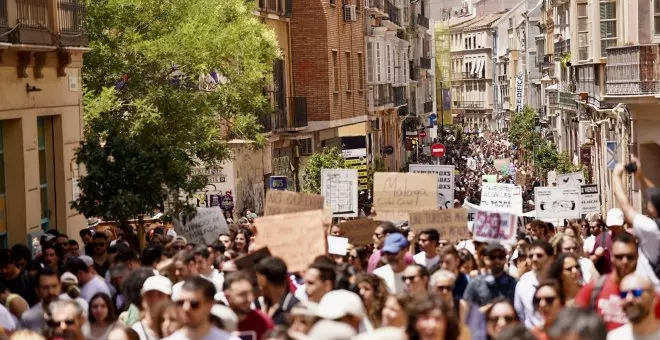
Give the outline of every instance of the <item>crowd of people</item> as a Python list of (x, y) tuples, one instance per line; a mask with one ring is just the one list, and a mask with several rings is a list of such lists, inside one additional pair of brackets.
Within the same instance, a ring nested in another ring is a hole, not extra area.
[[(396, 339), (453, 340), (462, 339), (643, 340), (660, 339), (659, 270), (660, 232), (656, 223), (660, 209), (660, 192), (644, 175), (638, 160), (636, 176), (648, 195), (648, 216), (634, 210), (621, 185), (626, 174), (621, 164), (614, 168), (612, 182), (618, 209), (556, 226), (536, 219), (523, 226), (515, 244), (483, 243), (467, 239), (455, 245), (442, 237), (441, 229), (426, 229), (417, 234), (388, 222), (381, 222), (374, 231), (372, 245), (349, 245), (345, 254), (326, 254), (310, 259), (305, 271), (291, 273), (284, 258), (266, 255), (251, 266), (237, 266), (237, 259), (258, 251), (254, 243), (256, 214), (248, 210), (211, 244), (194, 244), (164, 226), (155, 226), (146, 233), (148, 244), (141, 252), (127, 240), (136, 238), (127, 230), (88, 228), (80, 231), (79, 242), (51, 229), (30, 248), (21, 243), (0, 252), (0, 339), (95, 339), (99, 340), (212, 339)], [(493, 157), (503, 150), (479, 137), (467, 146), (481, 165), (462, 182), (467, 200), (477, 195), (479, 174), (491, 172)], [(341, 221), (329, 227), (327, 234), (340, 237), (345, 234)], [(451, 159), (461, 170), (464, 159), (460, 153)]]

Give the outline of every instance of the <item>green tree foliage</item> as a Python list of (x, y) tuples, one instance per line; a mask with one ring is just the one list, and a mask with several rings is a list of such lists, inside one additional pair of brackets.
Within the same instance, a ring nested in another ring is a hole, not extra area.
[(342, 156), (340, 151), (336, 148), (326, 148), (319, 152), (314, 153), (309, 159), (303, 173), (303, 191), (311, 193), (320, 194), (321, 190), (321, 169), (331, 169), (348, 168), (345, 160)]
[[(230, 157), (227, 140), (238, 138), (254, 141), (257, 146), (265, 141), (258, 120), (271, 109), (262, 91), (271, 73), (273, 61), (279, 56), (275, 35), (251, 13), (255, 2), (240, 0), (198, 0), (176, 1), (142, 0), (100, 0), (87, 2), (87, 19), (91, 51), (85, 55), (83, 68), (85, 119), (85, 137), (76, 159), (86, 167), (86, 174), (81, 180), (82, 196), (71, 206), (88, 216), (103, 216), (109, 219), (122, 221), (150, 213), (168, 197), (174, 197), (176, 210), (192, 210), (185, 199), (206, 185), (205, 179), (191, 174), (194, 167), (216, 166)], [(213, 78), (218, 82), (207, 81)]]

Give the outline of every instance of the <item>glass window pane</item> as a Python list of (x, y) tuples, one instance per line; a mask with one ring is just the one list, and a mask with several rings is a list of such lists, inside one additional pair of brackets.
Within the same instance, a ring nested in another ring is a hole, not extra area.
[(38, 133), (38, 146), (40, 149), (45, 147), (45, 136), (44, 119), (43, 117), (39, 117), (38, 119), (37, 117)]
[[(6, 190), (5, 183), (5, 167), (4, 156), (1, 152), (0, 155), (0, 194), (4, 194)], [(1, 207), (0, 207), (1, 210), (3, 208)]]
[(47, 219), (48, 217), (48, 192), (47, 188), (41, 188), (40, 191), (41, 211), (41, 218), (43, 219)]
[(614, 21), (607, 21), (605, 22), (601, 22), (600, 24), (600, 28), (601, 38), (607, 38), (616, 37), (616, 22)]
[(39, 166), (40, 184), (47, 184), (47, 175), (46, 168), (47, 164), (46, 159), (46, 151), (44, 150), (40, 150), (39, 153)]

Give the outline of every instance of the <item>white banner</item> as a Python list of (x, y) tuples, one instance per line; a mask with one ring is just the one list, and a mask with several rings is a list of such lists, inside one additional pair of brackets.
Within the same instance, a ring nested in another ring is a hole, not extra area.
[(525, 74), (521, 73), (516, 77), (516, 93), (515, 91), (516, 99), (516, 112), (522, 112), (524, 104), (524, 75)]
[(586, 215), (592, 213), (596, 213), (600, 212), (600, 203), (598, 187), (596, 184), (592, 184), (588, 185), (582, 185), (580, 199), (581, 197), (581, 207), (580, 211), (581, 215)]
[(483, 183), (482, 188), (480, 207), (485, 210), (501, 212), (505, 212), (517, 215), (522, 215), (522, 196), (521, 187), (513, 184), (497, 183)]
[(333, 217), (358, 217), (358, 169), (321, 169), (321, 194), (325, 199), (325, 203), (332, 208)]
[(173, 220), (174, 228), (178, 235), (185, 237), (189, 243), (194, 243), (200, 245), (209, 245), (216, 241), (221, 233), (229, 233), (229, 231), (222, 209), (218, 207), (207, 208), (203, 207), (198, 207), (196, 216), (191, 220), (184, 224), (179, 220), (175, 219)]
[(557, 175), (556, 177), (557, 187), (572, 187), (584, 185), (585, 183), (584, 173), (581, 171), (577, 172)]
[(535, 187), (535, 196), (536, 216), (538, 219), (553, 218), (566, 218), (564, 219), (580, 218), (581, 204), (581, 192), (580, 187)]
[(454, 177), (455, 168), (454, 165), (433, 165), (411, 164), (409, 166), (409, 173), (438, 174), (438, 184), (437, 193), (438, 197), (437, 206), (441, 209), (448, 209), (453, 208), (454, 192), (454, 188), (455, 184)]
[(513, 244), (516, 242), (517, 226), (516, 215), (508, 213), (481, 211), (477, 211), (475, 217), (472, 230), (474, 240), (482, 242), (498, 242), (504, 244)]

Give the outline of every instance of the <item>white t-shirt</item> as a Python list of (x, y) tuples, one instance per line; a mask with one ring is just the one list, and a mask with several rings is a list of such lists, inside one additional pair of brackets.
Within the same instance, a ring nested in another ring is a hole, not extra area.
[(373, 271), (373, 274), (382, 278), (386, 284), (391, 294), (398, 294), (404, 292), (404, 284), (402, 278), (403, 272), (398, 273), (394, 273), (392, 268), (389, 264), (378, 268)]
[(590, 254), (593, 252), (595, 244), (595, 236), (591, 235), (585, 239), (584, 242), (583, 246), (585, 254)]
[(197, 339), (191, 339), (185, 334), (185, 330), (181, 329), (177, 331), (170, 336), (163, 340), (240, 340), (240, 338), (214, 326), (212, 326), (207, 335)]
[(613, 330), (609, 332), (607, 336), (607, 340), (656, 340), (660, 339), (660, 328), (651, 334), (645, 335), (644, 336), (638, 335), (633, 334), (632, 324), (628, 323), (624, 325)]
[(0, 306), (0, 327), (1, 327), (8, 331), (13, 331), (17, 326), (17, 325), (8, 309), (1, 305)]
[(98, 293), (104, 293), (111, 297), (110, 291), (104, 280), (100, 276), (96, 275), (93, 279), (86, 283), (81, 287), (81, 296), (85, 301), (89, 303), (93, 296)]
[(437, 256), (430, 258), (426, 257), (426, 253), (423, 251), (413, 256), (414, 261), (418, 264), (424, 266), (428, 269), (432, 268), (439, 263), (440, 259), (439, 253), (435, 255)]
[(656, 288), (656, 291), (660, 291), (660, 280), (655, 274), (652, 263), (657, 261), (660, 255), (660, 229), (654, 220), (642, 214), (637, 214), (633, 220), (633, 228), (635, 233), (639, 240), (639, 256), (636, 270), (636, 274), (646, 277), (653, 283)]
[(594, 279), (593, 274), (598, 272), (597, 271), (593, 263), (590, 259), (583, 257), (582, 257), (578, 259), (578, 261), (582, 274), (584, 282), (586, 283), (590, 282)]
[(535, 326), (539, 326), (543, 323), (543, 319), (535, 309), (533, 303), (534, 294), (539, 283), (536, 273), (533, 270), (522, 275), (515, 288), (514, 305), (516, 311), (527, 328), (531, 328)]

